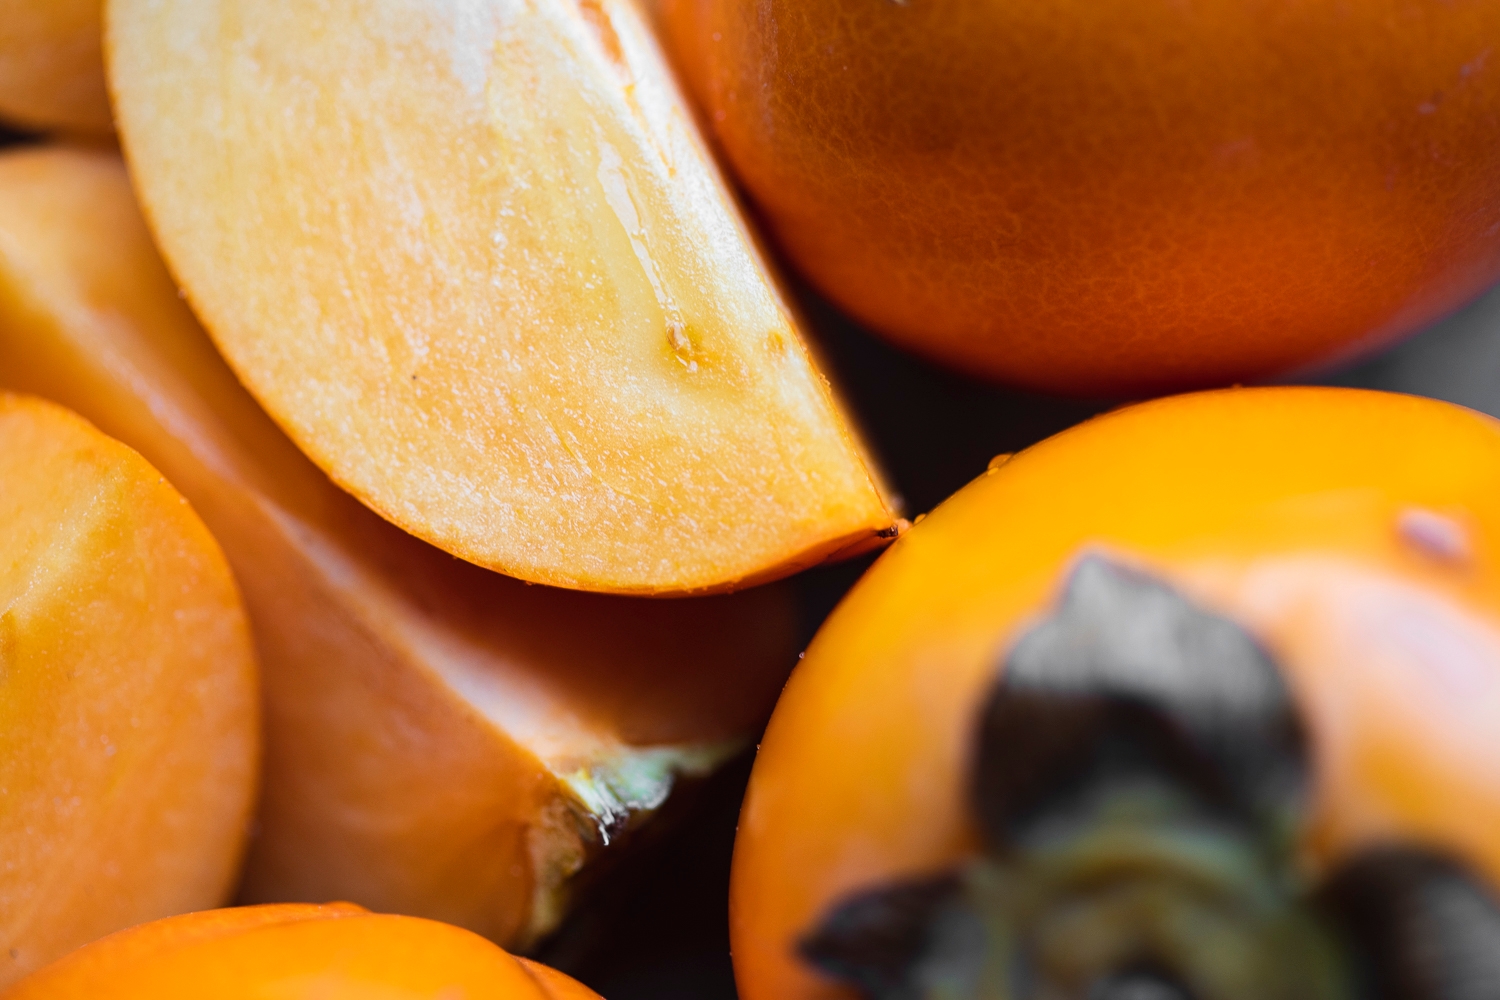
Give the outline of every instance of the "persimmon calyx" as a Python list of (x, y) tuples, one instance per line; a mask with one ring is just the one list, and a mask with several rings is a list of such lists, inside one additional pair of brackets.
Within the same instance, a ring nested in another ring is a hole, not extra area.
[(984, 853), (952, 870), (861, 891), (840, 901), (799, 945), (803, 959), (875, 1000), (1354, 1000), (1361, 997), (1452, 1000), (1491, 995), (1500, 978), (1500, 906), (1461, 866), (1424, 850), (1398, 846), (1355, 856), (1319, 886), (1297, 862), (1310, 778), (1307, 733), (1275, 660), (1240, 626), (1192, 603), (1162, 581), (1098, 555), (1088, 555), (1070, 570), (1058, 608), (1013, 644), (979, 718), (969, 787)]

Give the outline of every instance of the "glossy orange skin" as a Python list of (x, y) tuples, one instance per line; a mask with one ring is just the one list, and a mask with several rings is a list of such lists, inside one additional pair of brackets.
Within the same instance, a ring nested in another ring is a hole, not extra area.
[[(965, 786), (974, 722), (1008, 644), (1037, 616), (1049, 610), (1066, 567), (1084, 550), (1103, 551), (1158, 575), (1252, 631), (1280, 662), (1313, 736), (1314, 783), (1306, 851), (1314, 865), (1368, 841), (1394, 836), (1434, 842), (1500, 883), (1500, 746), (1492, 737), (1500, 714), (1500, 423), (1455, 406), (1419, 398), (1354, 390), (1294, 388), (1219, 391), (1165, 399), (1113, 412), (1043, 442), (976, 480), (922, 520), (883, 556), (826, 623), (789, 682), (763, 741), (740, 822), (733, 872), (731, 920), (736, 972), (743, 1000), (804, 1000), (847, 996), (800, 964), (791, 948), (843, 894), (893, 878), (941, 870), (974, 850)], [(1444, 554), (1400, 527), (1414, 514), (1454, 526), (1461, 544)]]
[(1482, 0), (1212, 0), (1189, 4), (1168, 0), (764, 0), (656, 0), (669, 45), (730, 162), (794, 264), (836, 303), (903, 346), (981, 376), (1070, 393), (1111, 393), (1239, 382), (1324, 360), (1416, 329), (1500, 278), (1500, 64), (1490, 52), (1500, 38), (1500, 7)]
[(351, 903), (285, 904), (202, 912), (143, 925), (97, 941), (42, 970), (2, 995), (7, 1000), (195, 1000), (206, 997), (227, 1000), (274, 997), (278, 1000), (446, 1000), (459, 997), (489, 1000), (597, 1000), (597, 994), (559, 972), (512, 956), (474, 934), (446, 924), (412, 917), (372, 914)]

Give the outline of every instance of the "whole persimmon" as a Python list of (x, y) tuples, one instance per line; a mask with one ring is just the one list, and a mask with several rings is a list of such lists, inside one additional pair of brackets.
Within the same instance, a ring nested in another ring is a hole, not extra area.
[(730, 914), (737, 976), (745, 1000), (1050, 997), (1455, 997), (1452, 983), (1486, 980), (1499, 949), (1500, 743), (1500, 423), (1446, 403), (1367, 391), (1298, 388), (1219, 391), (1154, 401), (1096, 418), (1001, 463), (927, 516), (883, 556), (826, 623), (790, 681), (763, 741), (739, 825)]
[(490, 1000), (598, 1000), (597, 994), (557, 971), (511, 955), (471, 932), (427, 919), (371, 913), (351, 903), (266, 905), (195, 913), (143, 925), (101, 939), (48, 966), (3, 994), (5, 1000), (198, 1000), (246, 1000), (273, 997), (283, 1000), (456, 1000), (469, 997)]
[(140, 456), (61, 407), (32, 398), (0, 392), (0, 987), (104, 934), (148, 920), (223, 903), (233, 888), (246, 841), (255, 790), (259, 735), (256, 665), (245, 613), (223, 554), (187, 502)]
[(731, 164), (791, 260), (826, 296), (900, 345), (977, 375), (1069, 393), (1121, 393), (1242, 381), (1328, 360), (1413, 331), (1500, 278), (1500, 7), (1480, 0), (1204, 0), (949, 0), (657, 0), (667, 40)]

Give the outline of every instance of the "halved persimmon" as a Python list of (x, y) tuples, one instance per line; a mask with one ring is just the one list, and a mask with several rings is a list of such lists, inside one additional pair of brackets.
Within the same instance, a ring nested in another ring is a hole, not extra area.
[(544, 0), (519, 6), (494, 0), (365, 0), (311, 11), (298, 0), (115, 0), (108, 6), (109, 69), (123, 145), (162, 251), (209, 332), (251, 392), (321, 468), (387, 519), (466, 560), (530, 581), (602, 592), (669, 594), (735, 589), (880, 544), (896, 534), (897, 514), (841, 404), (815, 362), (699, 138), (655, 42), (631, 0)]
[(142, 921), (222, 903), (233, 889), (245, 845), (256, 783), (259, 737), (255, 658), (244, 611), (222, 552), (184, 499), (142, 457), (59, 406), (32, 398), (0, 393), (0, 987), (96, 937)]
[(654, 601), (536, 587), (463, 563), (386, 523), (338, 489), (286, 439), (233, 378), (179, 296), (151, 243), (117, 155), (56, 148), (31, 148), (0, 154), (0, 387), (24, 389), (66, 403), (143, 452), (190, 498), (222, 543), (243, 587), (265, 669), (267, 752), (263, 797), (243, 891), (251, 902), (346, 898), (368, 906), (447, 920), (513, 945), (531, 941), (553, 928), (566, 912), (572, 879), (612, 841), (653, 814), (682, 778), (701, 775), (744, 746), (768, 714), (795, 656), (795, 622), (788, 592), (775, 586), (723, 597)]
[(473, 933), (426, 919), (370, 913), (350, 903), (270, 905), (194, 913), (132, 928), (88, 945), (24, 980), (3, 995), (6, 1000), (160, 1000), (248, 1000), (275, 996), (279, 1000), (360, 1000), (390, 997), (405, 1000), (453, 1000), (470, 997), (492, 1000), (598, 1000), (597, 994), (557, 971), (510, 955)]
[(1499, 951), (1500, 747), (1492, 736), (1500, 708), (1500, 423), (1448, 403), (1341, 388), (1227, 390), (1165, 399), (1113, 412), (1043, 442), (996, 467), (941, 505), (884, 555), (823, 627), (789, 684), (762, 743), (738, 831), (731, 912), (736, 973), (745, 1000), (847, 997), (1250, 997), (1459, 996), (1452, 983), (1483, 980)]

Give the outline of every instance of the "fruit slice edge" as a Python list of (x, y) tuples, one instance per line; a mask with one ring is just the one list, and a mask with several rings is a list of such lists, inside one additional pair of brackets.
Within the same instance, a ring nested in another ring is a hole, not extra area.
[(729, 589), (792, 572), (887, 533), (896, 517), (826, 379), (818, 373), (727, 194), (648, 30), (626, 0), (545, 0), (515, 13), (499, 5), (370, 0), (313, 17), (291, 0), (116, 1), (108, 8), (110, 72), (125, 147), (146, 209), (167, 258), (206, 325), (246, 385), (320, 466), (381, 515), (460, 557), (533, 582), (622, 593), (679, 593)]

